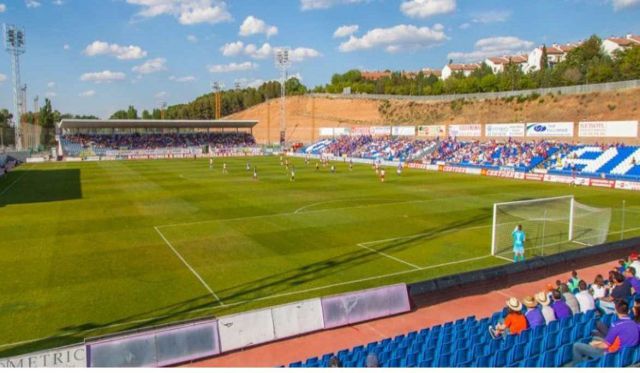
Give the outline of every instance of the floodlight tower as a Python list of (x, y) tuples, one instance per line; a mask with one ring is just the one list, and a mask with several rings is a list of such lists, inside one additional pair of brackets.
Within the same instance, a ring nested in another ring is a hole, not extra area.
[(215, 113), (214, 118), (218, 121), (221, 117), (221, 112), (222, 114), (221, 107), (222, 106), (221, 93), (222, 85), (218, 82), (216, 81), (212, 83), (212, 89), (214, 93), (214, 99)]
[(21, 89), (21, 82), (19, 56), (26, 52), (25, 45), (25, 34), (23, 29), (19, 29), (14, 25), (3, 24), (3, 29), (5, 37), (5, 49), (10, 54), (12, 61), (14, 108), (13, 119), (13, 123), (15, 134), (15, 147), (17, 151), (22, 150), (22, 137), (20, 125), (22, 104)]
[(284, 147), (286, 140), (286, 121), (285, 117), (286, 111), (286, 93), (287, 69), (291, 66), (290, 53), (290, 48), (286, 47), (282, 47), (275, 50), (275, 62), (276, 66), (281, 72), (281, 94), (280, 117), (280, 145)]

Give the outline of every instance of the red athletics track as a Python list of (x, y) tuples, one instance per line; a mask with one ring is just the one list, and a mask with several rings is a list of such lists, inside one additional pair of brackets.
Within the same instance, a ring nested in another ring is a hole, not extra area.
[[(513, 296), (521, 299), (525, 296), (534, 294), (545, 289), (547, 284), (554, 283), (558, 278), (565, 282), (570, 276), (571, 268), (567, 268), (567, 274), (546, 278), (538, 281), (521, 284), (484, 294), (466, 297), (414, 310), (410, 313), (350, 326), (319, 332), (259, 346), (242, 351), (235, 352), (185, 365), (193, 367), (273, 367), (283, 365), (321, 355), (399, 335), (473, 315), (479, 319), (490, 316), (495, 312), (502, 309), (507, 298)], [(609, 270), (617, 266), (617, 261), (586, 268), (577, 269), (580, 278), (590, 284), (598, 273), (607, 276)]]

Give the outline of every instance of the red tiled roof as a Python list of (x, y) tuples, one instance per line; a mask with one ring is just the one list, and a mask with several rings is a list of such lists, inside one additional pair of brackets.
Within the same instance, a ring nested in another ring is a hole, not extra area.
[(377, 80), (382, 78), (389, 77), (391, 76), (391, 72), (383, 71), (373, 71), (369, 72), (365, 71), (362, 71), (361, 74), (362, 78), (366, 80)]
[(606, 40), (608, 40), (614, 43), (624, 47), (632, 45), (635, 43), (633, 40), (625, 38), (611, 37)]
[(474, 64), (448, 64), (449, 68), (453, 71), (472, 71), (477, 69), (481, 66), (480, 65), (476, 63), (472, 63)]
[(633, 41), (638, 44), (640, 44), (640, 35), (628, 35), (627, 37), (628, 39)]

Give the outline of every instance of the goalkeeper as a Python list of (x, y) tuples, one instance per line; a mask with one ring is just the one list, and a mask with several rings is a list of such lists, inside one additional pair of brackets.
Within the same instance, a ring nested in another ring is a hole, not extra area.
[(525, 260), (524, 253), (524, 243), (526, 240), (526, 234), (522, 229), (522, 225), (518, 225), (515, 229), (512, 234), (513, 240), (514, 262), (523, 261)]

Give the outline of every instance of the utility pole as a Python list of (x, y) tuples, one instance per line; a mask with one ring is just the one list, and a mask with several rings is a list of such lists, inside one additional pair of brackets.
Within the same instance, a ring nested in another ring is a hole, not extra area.
[(22, 102), (21, 91), (22, 88), (21, 83), (20, 64), (19, 57), (26, 52), (25, 43), (25, 34), (24, 30), (20, 29), (13, 25), (4, 24), (5, 46), (6, 51), (10, 54), (11, 58), (13, 78), (13, 96), (14, 102), (13, 125), (15, 133), (15, 149), (18, 151), (22, 150), (22, 136), (20, 127)]

